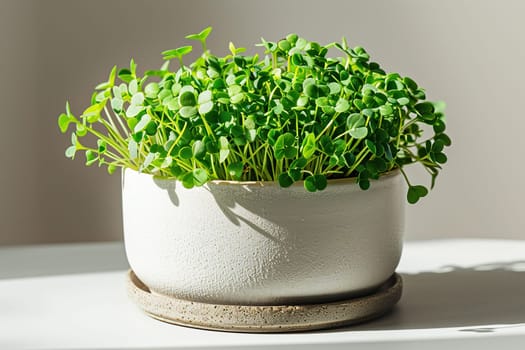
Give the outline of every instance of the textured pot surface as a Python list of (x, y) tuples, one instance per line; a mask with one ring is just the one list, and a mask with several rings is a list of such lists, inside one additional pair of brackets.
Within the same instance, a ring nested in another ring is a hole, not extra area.
[(213, 182), (199, 188), (185, 189), (180, 182), (157, 178), (126, 169), (123, 176), (123, 206), (125, 243), (128, 260), (135, 274), (154, 292), (191, 300), (221, 304), (266, 305), (324, 302), (367, 293), (382, 284), (393, 274), (401, 256), (404, 221), (405, 191), (400, 173), (394, 172), (374, 182), (369, 190), (363, 191), (351, 180), (332, 180), (324, 191), (309, 194), (300, 183), (284, 189), (273, 183), (265, 182), (243, 183)]

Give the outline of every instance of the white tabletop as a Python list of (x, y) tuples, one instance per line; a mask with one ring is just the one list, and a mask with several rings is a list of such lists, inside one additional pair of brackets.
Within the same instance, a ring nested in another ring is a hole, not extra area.
[(381, 319), (357, 326), (325, 331), (288, 334), (239, 334), (199, 330), (167, 324), (147, 317), (126, 297), (124, 273), (127, 267), (122, 244), (117, 243), (0, 248), (0, 349), (195, 349), (336, 349), (360, 349), (525, 349), (525, 241), (483, 240), (440, 240), (436, 241), (407, 242), (398, 271), (402, 273), (404, 281), (404, 295), (395, 310)]

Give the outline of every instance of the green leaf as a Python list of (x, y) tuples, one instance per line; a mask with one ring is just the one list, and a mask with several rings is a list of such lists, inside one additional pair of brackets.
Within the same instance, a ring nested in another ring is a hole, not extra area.
[(284, 106), (279, 101), (275, 101), (276, 105), (275, 106), (272, 110), (276, 115), (279, 115), (283, 113), (284, 111)]
[(445, 146), (442, 140), (436, 140), (433, 144), (431, 148), (432, 152), (437, 153), (441, 152)]
[(313, 98), (317, 98), (319, 93), (319, 90), (313, 79), (307, 79), (303, 84), (303, 90), (306, 96)]
[(278, 177), (278, 181), (280, 186), (284, 188), (290, 187), (294, 182), (294, 178), (293, 180), (287, 173), (283, 172)]
[(289, 177), (295, 181), (299, 181), (302, 177), (302, 173), (301, 169), (295, 168), (289, 168), (287, 174), (288, 172)]
[(208, 102), (201, 103), (198, 108), (199, 113), (204, 116), (205, 115), (212, 111), (214, 105), (212, 101), (208, 101)]
[(86, 126), (83, 124), (77, 123), (76, 126), (76, 134), (78, 137), (82, 137), (88, 134), (86, 133), (88, 132)]
[(378, 153), (377, 152), (377, 147), (375, 143), (368, 139), (366, 139), (365, 142), (367, 148), (374, 154)]
[(440, 153), (435, 153), (433, 158), (434, 158), (437, 163), (441, 164), (445, 164), (447, 161), (448, 160), (447, 157), (444, 153), (438, 152)]
[(185, 146), (180, 149), (178, 154), (181, 159), (189, 160), (190, 159), (193, 157), (193, 152), (192, 148), (188, 146)]
[(131, 104), (134, 105), (142, 105), (144, 101), (144, 94), (141, 92), (136, 92), (138, 93), (134, 94), (131, 100)]
[(179, 104), (182, 106), (189, 106), (191, 107), (196, 105), (196, 100), (194, 92), (190, 91), (186, 91), (182, 92), (181, 90), (181, 94), (179, 96)]
[(179, 111), (180, 115), (184, 118), (190, 118), (196, 115), (197, 113), (197, 108), (188, 106), (184, 106), (186, 107), (182, 107)]
[(119, 79), (126, 83), (129, 83), (133, 78), (133, 77), (130, 70), (126, 68), (123, 68), (118, 71), (118, 75)]
[(314, 175), (314, 177), (316, 184), (317, 190), (320, 191), (324, 190), (327, 186), (327, 180), (325, 175), (317, 174), (318, 175)]
[(71, 122), (74, 121), (66, 114), (62, 113), (59, 117), (58, 120), (58, 124), (61, 132), (63, 133), (67, 132), (68, 127)]
[(400, 97), (402, 98), (397, 99), (397, 102), (402, 106), (406, 105), (410, 103), (410, 100), (409, 99), (405, 97)]
[(206, 39), (212, 31), (212, 27), (210, 26), (204, 29), (199, 33), (199, 37), (202, 39)]
[(116, 171), (117, 167), (115, 164), (108, 164), (107, 171), (109, 175), (111, 175)]
[(136, 125), (138, 122), (137, 118), (130, 118), (126, 120), (127, 126), (128, 124), (129, 129), (133, 130)]
[(385, 157), (387, 161), (392, 161), (393, 159), (392, 151), (390, 145), (388, 144), (386, 144), (385, 149)]
[(320, 191), (324, 190), (327, 186), (327, 180), (325, 176), (320, 174), (316, 174), (318, 175), (311, 175), (306, 178), (304, 182), (304, 186), (307, 191), (312, 192)]
[(173, 161), (172, 157), (171, 156), (167, 156), (163, 161), (160, 167), (161, 168), (163, 169), (168, 168), (172, 165)]
[(198, 97), (198, 103), (201, 104), (211, 101), (212, 101), (212, 93), (210, 90), (206, 90), (202, 92), (201, 92)]
[(73, 116), (70, 109), (70, 105), (68, 101), (67, 100), (65, 105), (66, 115), (70, 117), (72, 117)]
[(156, 134), (157, 130), (157, 125), (154, 121), (150, 121), (147, 125), (145, 129), (146, 134), (150, 136), (154, 136)]
[(379, 110), (381, 115), (383, 116), (387, 116), (392, 115), (394, 111), (391, 105), (387, 104), (380, 106)]
[(157, 156), (157, 153), (154, 153), (150, 152), (150, 154), (149, 152), (141, 165), (140, 164), (139, 171), (141, 171), (141, 172), (149, 167), (149, 166)]
[(219, 154), (219, 163), (221, 163), (221, 164), (226, 160), (229, 155), (230, 152), (229, 147), (229, 143), (226, 137), (222, 136), (220, 137), (219, 138), (219, 149), (220, 147)]
[(437, 120), (432, 126), (434, 131), (436, 134), (440, 134), (444, 132), (446, 130), (446, 126), (444, 122), (440, 120)]
[(349, 131), (349, 134), (356, 139), (361, 139), (365, 138), (368, 134), (368, 129), (365, 127), (358, 127), (360, 128), (356, 128)]
[(130, 70), (132, 75), (135, 76), (136, 76), (136, 67), (137, 67), (135, 62), (133, 58), (131, 58), (130, 63)]
[(189, 172), (185, 174), (184, 174), (181, 179), (182, 183), (185, 188), (190, 189), (194, 187), (194, 181), (193, 172)]
[(94, 89), (97, 90), (105, 90), (111, 87), (109, 83), (107, 82), (103, 82), (101, 83), (97, 85), (96, 85)]
[(312, 192), (316, 192), (317, 190), (317, 189), (314, 176), (308, 176), (304, 181), (304, 187), (307, 191)]
[(220, 149), (219, 152), (219, 163), (222, 163), (228, 158), (230, 151), (229, 149)]
[(403, 81), (408, 88), (413, 91), (416, 91), (418, 88), (417, 83), (415, 81), (408, 77), (404, 77), (406, 78), (403, 78)]
[(98, 152), (100, 153), (104, 153), (106, 151), (107, 147), (107, 146), (106, 142), (100, 139), (97, 140)]
[(291, 43), (286, 40), (281, 40), (278, 42), (278, 46), (280, 50), (287, 52), (291, 49)]
[(420, 198), (424, 197), (428, 194), (428, 190), (424, 186), (420, 185), (417, 185), (413, 186), (409, 186), (407, 194), (407, 201), (411, 204), (415, 204)]
[(75, 155), (76, 151), (76, 147), (75, 145), (71, 145), (66, 149), (65, 154), (66, 157), (69, 158), (73, 159)]
[(432, 103), (428, 102), (423, 102), (418, 104), (417, 104), (413, 107), (422, 115), (429, 115), (434, 113), (434, 106)]
[(193, 47), (191, 46), (183, 46), (175, 49), (169, 50), (167, 50), (162, 52), (163, 57), (165, 60), (169, 60), (175, 58), (180, 59), (185, 55), (189, 54), (192, 51)]
[(151, 99), (156, 98), (160, 90), (158, 84), (153, 82), (154, 83), (150, 83), (145, 87), (144, 92), (146, 97)]
[(242, 87), (238, 85), (232, 85), (226, 90), (228, 90), (228, 94), (231, 96), (241, 93), (242, 93)]
[(151, 118), (148, 114), (144, 114), (141, 118), (140, 120), (135, 126), (133, 130), (136, 133), (145, 129), (149, 122), (150, 122)]
[(100, 114), (103, 109), (104, 105), (103, 103), (98, 103), (100, 104), (95, 104), (90, 106), (86, 109), (84, 111), (82, 114), (82, 117), (87, 118), (88, 123), (93, 123), (97, 121), (100, 117)]
[(91, 150), (87, 150), (85, 153), (86, 161), (86, 166), (89, 166), (95, 163), (98, 158), (98, 154), (95, 152)]
[(308, 161), (303, 157), (302, 157), (295, 159), (290, 165), (290, 166), (288, 170), (288, 174), (294, 181), (298, 181), (302, 178), (303, 174), (302, 171), (306, 165)]
[(370, 182), (369, 179), (365, 178), (361, 179), (358, 182), (359, 187), (363, 190), (368, 190), (370, 186)]
[(313, 133), (309, 133), (305, 138), (303, 141), (302, 146), (302, 154), (305, 159), (307, 159), (311, 158), (314, 154), (316, 150), (316, 141), (315, 136)]
[(350, 106), (347, 100), (343, 99), (339, 99), (337, 103), (336, 102), (335, 110), (336, 112), (341, 113), (346, 112), (349, 108)]
[(134, 133), (131, 135), (134, 140), (138, 143), (143, 141), (144, 136), (144, 132), (142, 131), (140, 132)]
[(309, 99), (308, 96), (300, 96), (297, 100), (297, 106), (300, 107), (305, 107), (308, 103)]
[(290, 53), (291, 54), (292, 54), (291, 60), (293, 65), (298, 66), (305, 66), (306, 64), (306, 62), (302, 55), (299, 53), (293, 53), (293, 55), (291, 50)]
[(347, 126), (348, 129), (351, 130), (365, 125), (365, 120), (363, 116), (359, 113), (354, 113), (349, 115), (346, 122)]
[(138, 91), (138, 83), (136, 79), (133, 79), (129, 84), (128, 88), (129, 92), (129, 94), (133, 95), (137, 93)]
[(365, 138), (368, 134), (368, 129), (364, 126), (365, 124), (365, 120), (363, 116), (359, 113), (352, 113), (347, 119), (347, 128), (349, 133), (353, 138), (357, 139), (361, 139)]
[(220, 136), (218, 141), (219, 141), (220, 150), (221, 149), (229, 149), (229, 143), (228, 139), (224, 136)]
[(124, 103), (122, 99), (118, 97), (116, 97), (111, 100), (111, 107), (116, 113), (120, 113), (122, 111), (123, 107), (123, 103)]
[(291, 163), (290, 167), (292, 168), (296, 168), (303, 169), (307, 164), (307, 159), (306, 159), (302, 157), (296, 159)]
[(128, 142), (128, 146), (129, 156), (132, 161), (138, 157), (138, 146), (137, 142), (133, 139), (130, 139)]
[(276, 142), (274, 147), (274, 151), (276, 159), (283, 159), (281, 158), (292, 159), (297, 156), (297, 149), (295, 146), (295, 136), (290, 133), (286, 133), (279, 136)]
[(230, 100), (232, 104), (238, 104), (242, 102), (244, 98), (244, 94), (242, 93), (241, 93), (231, 96)]
[(132, 118), (136, 116), (140, 113), (145, 110), (144, 106), (139, 106), (131, 104), (132, 105), (129, 105), (126, 111), (126, 115), (128, 118)]
[(387, 164), (384, 159), (380, 158), (375, 158), (367, 162), (367, 164), (371, 164), (377, 171), (381, 173), (386, 171), (388, 167)]
[(117, 73), (117, 66), (115, 65), (110, 72), (108, 79), (108, 84), (112, 87), (114, 86), (115, 80)]
[(442, 133), (440, 134), (435, 136), (435, 139), (436, 141), (439, 140), (446, 146), (451, 146), (451, 140), (447, 134)]
[(190, 34), (185, 37), (186, 38), (192, 40), (204, 41), (208, 37), (212, 30), (212, 27), (207, 27), (199, 33), (197, 34)]
[(205, 154), (205, 147), (204, 143), (200, 140), (198, 140), (194, 142), (192, 146), (192, 151), (193, 157), (198, 158), (199, 158)]
[(332, 95), (336, 95), (340, 93), (341, 91), (341, 84), (336, 82), (332, 82), (328, 84), (328, 86), (330, 90), (330, 94)]
[(236, 162), (234, 163), (230, 163), (227, 167), (228, 172), (231, 177), (236, 180), (240, 180), (242, 176), (244, 168), (244, 164), (241, 162)]
[(192, 174), (193, 178), (193, 182), (194, 186), (201, 186), (205, 184), (208, 180), (208, 175), (206, 171), (204, 169), (200, 168), (197, 168), (193, 170)]

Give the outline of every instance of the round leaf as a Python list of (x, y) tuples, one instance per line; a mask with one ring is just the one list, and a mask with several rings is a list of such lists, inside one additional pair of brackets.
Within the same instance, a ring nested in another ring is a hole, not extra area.
[(316, 182), (314, 176), (308, 176), (304, 181), (304, 187), (307, 191), (312, 192), (318, 191), (317, 190)]
[(228, 165), (227, 168), (229, 174), (232, 178), (236, 180), (240, 180), (241, 179), (244, 167), (244, 164), (241, 162), (236, 162)]
[(295, 136), (289, 132), (279, 136), (275, 144), (274, 149), (276, 159), (280, 159), (284, 158), (291, 159), (295, 158), (297, 155), (297, 149), (295, 146)]
[(293, 180), (289, 175), (289, 174), (282, 172), (278, 177), (278, 181), (280, 186), (284, 188), (290, 187), (294, 182), (294, 178)]
[(193, 92), (189, 91), (185, 91), (179, 95), (179, 104), (182, 106), (189, 106), (191, 107), (196, 105), (196, 102), (195, 95)]
[(72, 121), (72, 119), (67, 115), (63, 113), (59, 116), (58, 120), (58, 124), (61, 132), (64, 133), (67, 131), (69, 125)]
[(349, 108), (350, 106), (347, 100), (343, 99), (339, 99), (335, 107), (335, 111), (339, 113), (341, 113), (346, 112)]
[(205, 184), (208, 180), (208, 176), (207, 172), (203, 169), (199, 168), (195, 169), (194, 169), (192, 173), (193, 181), (194, 186), (201, 186)]
[(414, 186), (410, 186), (408, 189), (407, 196), (407, 200), (410, 204), (414, 204), (421, 198), (427, 195), (428, 194), (428, 190), (424, 186), (420, 185), (416, 185)]
[(212, 92), (208, 90), (207, 90), (200, 93), (198, 99), (198, 103), (201, 104), (208, 102), (212, 100)]
[(365, 138), (368, 134), (368, 129), (365, 127), (360, 127), (353, 129), (349, 130), (349, 134), (354, 138), (357, 139), (361, 139)]
[(180, 115), (184, 118), (190, 118), (196, 115), (197, 113), (197, 108), (188, 106), (184, 106), (186, 107), (182, 107), (179, 111)]
[(307, 159), (311, 158), (314, 154), (316, 150), (316, 143), (315, 136), (313, 133), (309, 133), (305, 139), (303, 140), (302, 149), (302, 154), (305, 159)]

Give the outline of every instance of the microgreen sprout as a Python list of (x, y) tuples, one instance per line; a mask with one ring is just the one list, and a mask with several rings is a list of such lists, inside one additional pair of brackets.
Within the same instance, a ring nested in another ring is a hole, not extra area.
[[(78, 117), (74, 116), (67, 102), (65, 112), (58, 117), (59, 129), (64, 133), (74, 126), (66, 156), (73, 159), (79, 152), (85, 155), (87, 165), (106, 166), (109, 173), (113, 173), (119, 166), (162, 177), (179, 179), (185, 187), (200, 186), (213, 179), (247, 181), (277, 181), (283, 188), (302, 180), (306, 190), (313, 192), (323, 190), (328, 184), (327, 179), (353, 177), (363, 190), (369, 189), (370, 181), (394, 169), (400, 169), (408, 185), (407, 200), (412, 204), (429, 193), (425, 186), (412, 184), (403, 167), (417, 162), (429, 173), (431, 189), (441, 167), (447, 160), (443, 149), (451, 145), (451, 140), (445, 133), (444, 103), (426, 101), (425, 92), (414, 80), (396, 73), (386, 73), (362, 47), (350, 48), (345, 40), (323, 46), (292, 33), (277, 42), (262, 40), (265, 53), (264, 57), (243, 55), (244, 49), (229, 45), (230, 54), (221, 58), (208, 52), (206, 40), (212, 29), (207, 27), (201, 33), (186, 36), (201, 43), (204, 54), (189, 65), (184, 64), (183, 57), (192, 51), (192, 45), (162, 52), (166, 62), (160, 70), (146, 71), (143, 76), (138, 75), (135, 62), (131, 61), (129, 68), (112, 69), (107, 81), (96, 87), (89, 107)], [(96, 138), (96, 146), (88, 146), (84, 138), (89, 133)], [(333, 47), (341, 52), (341, 57), (327, 57), (328, 49)], [(172, 59), (178, 60), (179, 68), (171, 71), (168, 65)]]

